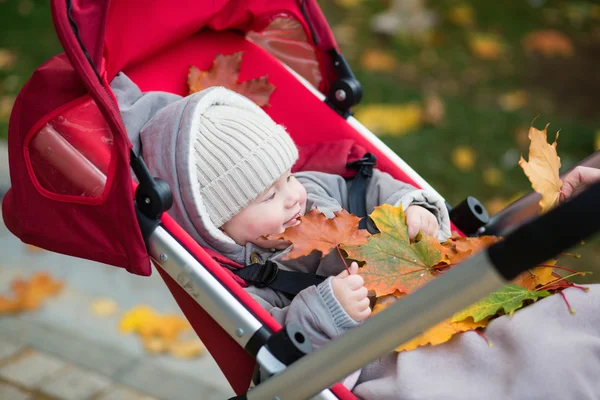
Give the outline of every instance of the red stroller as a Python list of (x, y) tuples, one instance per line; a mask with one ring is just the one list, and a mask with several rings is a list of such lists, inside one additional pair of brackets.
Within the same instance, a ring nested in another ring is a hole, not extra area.
[[(384, 144), (350, 116), (348, 109), (360, 99), (360, 88), (343, 58), (315, 0), (245, 1), (178, 2), (153, 2), (56, 0), (51, 3), (55, 27), (65, 51), (39, 67), (19, 94), (10, 120), (9, 147), (12, 188), (3, 200), (3, 217), (10, 230), (23, 241), (56, 252), (114, 265), (140, 275), (150, 275), (152, 260), (190, 322), (241, 399), (355, 398), (343, 386), (333, 383), (460, 308), (477, 300), (522, 270), (544, 260), (599, 229), (600, 217), (592, 217), (572, 236), (559, 236), (552, 247), (528, 241), (530, 259), (522, 257), (517, 262), (506, 255), (519, 248), (520, 238), (532, 232), (524, 228), (403, 301), (405, 307), (394, 306), (316, 353), (301, 357), (311, 351), (302, 334), (292, 326), (282, 329), (241, 287), (219, 263), (227, 262), (204, 250), (163, 211), (169, 206), (163, 185), (154, 181), (131, 148), (109, 82), (122, 70), (144, 91), (159, 90), (184, 95), (187, 91), (185, 79), (190, 64), (206, 70), (217, 55), (244, 51), (240, 82), (267, 74), (276, 88), (267, 111), (273, 119), (284, 124), (300, 146), (348, 139), (376, 156), (379, 168), (408, 183), (434, 191), (428, 184)], [(452, 210), (452, 221), (465, 233), (473, 233), (488, 220), (484, 209), (472, 198)], [(569, 220), (569, 209), (590, 207), (600, 190), (598, 184), (572, 202), (535, 221), (538, 230), (558, 220)], [(469, 293), (458, 293), (452, 282), (479, 281)], [(248, 391), (256, 363), (260, 368), (260, 384)], [(367, 344), (361, 338), (377, 331), (380, 339)], [(443, 304), (433, 311), (422, 312), (429, 304)], [(131, 182), (130, 164), (140, 185)]]

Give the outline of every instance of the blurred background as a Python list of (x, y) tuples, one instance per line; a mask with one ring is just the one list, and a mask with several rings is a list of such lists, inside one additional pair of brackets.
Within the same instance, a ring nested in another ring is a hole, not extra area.
[[(356, 117), (374, 132), (430, 183), (454, 206), (470, 195), (478, 198), (493, 215), (512, 201), (531, 191), (530, 183), (517, 163), (521, 155), (527, 155), (529, 143), (527, 133), (531, 124), (541, 130), (548, 124), (548, 137), (552, 141), (559, 130), (558, 150), (563, 171), (600, 148), (600, 118), (597, 98), (600, 91), (600, 1), (519, 0), (472, 1), (464, 0), (320, 0), (320, 4), (332, 28), (343, 53), (363, 86), (363, 101), (354, 109)], [(36, 67), (61, 50), (53, 28), (47, 0), (0, 0), (0, 143), (6, 140), (9, 116), (16, 96)], [(122, 310), (137, 304), (130, 294), (143, 288), (155, 294), (142, 301), (166, 313), (177, 309), (161, 282), (139, 284), (139, 279), (129, 284), (115, 284), (131, 278), (121, 271), (109, 272), (99, 265), (76, 268), (78, 260), (44, 255), (26, 248), (4, 232), (4, 248), (22, 246), (17, 264), (34, 271), (48, 269), (69, 283), (69, 274), (84, 282), (97, 274), (96, 283), (110, 275), (109, 283), (74, 287), (86, 295), (90, 306), (99, 299), (117, 299)], [(600, 269), (600, 240), (598, 236), (574, 251), (582, 258), (562, 257), (559, 264), (581, 271)], [(19, 384), (18, 393), (54, 398), (46, 391)], [(0, 294), (14, 274), (0, 262)], [(8, 326), (8, 318), (0, 315), (0, 340), (3, 323)], [(38, 348), (56, 355), (58, 351), (46, 345)], [(2, 395), (3, 376), (0, 363), (0, 398), (9, 398)], [(592, 275), (578, 280), (589, 282), (600, 281)], [(150, 383), (138, 383), (132, 385), (141, 391)], [(67, 315), (57, 307), (54, 315)], [(164, 294), (171, 302), (158, 301)], [(143, 353), (138, 349), (133, 352), (141, 358)], [(189, 369), (189, 363), (176, 369)]]

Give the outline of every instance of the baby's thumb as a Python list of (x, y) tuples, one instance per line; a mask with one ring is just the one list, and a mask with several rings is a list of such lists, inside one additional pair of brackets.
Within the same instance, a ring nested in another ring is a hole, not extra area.
[(358, 264), (356, 262), (352, 262), (348, 270), (350, 274), (351, 275), (356, 274), (358, 271)]
[(356, 274), (358, 271), (358, 265), (356, 262), (352, 262), (349, 268), (342, 271), (342, 272), (337, 275), (337, 278), (345, 278), (349, 276), (349, 275)]

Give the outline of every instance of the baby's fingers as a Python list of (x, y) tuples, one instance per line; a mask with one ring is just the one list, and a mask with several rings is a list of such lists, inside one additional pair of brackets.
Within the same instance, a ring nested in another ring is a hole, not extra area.
[(416, 212), (406, 213), (406, 223), (407, 223), (409, 239), (414, 239), (418, 233), (421, 227), (422, 223), (422, 217), (421, 213)]

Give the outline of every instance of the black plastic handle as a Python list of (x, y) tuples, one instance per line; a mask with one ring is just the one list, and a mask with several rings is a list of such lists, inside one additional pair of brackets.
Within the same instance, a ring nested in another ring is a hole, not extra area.
[(511, 280), (524, 271), (551, 258), (575, 245), (600, 230), (600, 182), (592, 185), (586, 190), (571, 200), (543, 215), (520, 227), (502, 241), (495, 244), (487, 250), (491, 261), (501, 275), (507, 280)]

